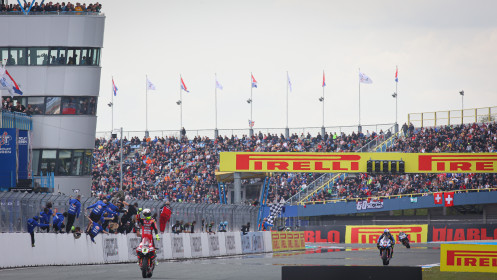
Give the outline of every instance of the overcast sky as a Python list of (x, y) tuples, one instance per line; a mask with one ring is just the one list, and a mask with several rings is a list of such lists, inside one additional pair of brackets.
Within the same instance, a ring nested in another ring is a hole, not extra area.
[(100, 0), (106, 17), (97, 131), (109, 131), (111, 127), (111, 110), (107, 105), (111, 99), (111, 76), (120, 90), (114, 100), (114, 128), (123, 126), (125, 130), (145, 130), (145, 74), (158, 88), (148, 94), (149, 130), (171, 130), (180, 128), (179, 98), (181, 73), (190, 93), (183, 93), (183, 126), (187, 129), (213, 129), (215, 125), (214, 95), (215, 73), (225, 90), (218, 90), (218, 129), (247, 128), (251, 107), (245, 102), (250, 96), (250, 72), (254, 75), (259, 87), (253, 90), (253, 116), (255, 128), (286, 127), (286, 70), (294, 88), (289, 95), (289, 127), (320, 127), (322, 122), (322, 106), (318, 99), (322, 94), (322, 72), (326, 73), (325, 104), (325, 126), (358, 125), (358, 68), (372, 79), (373, 84), (361, 84), (361, 124), (395, 123), (395, 99), (391, 96), (395, 89), (394, 73), (397, 64), (399, 71), (398, 96), (399, 123), (406, 122), (408, 113), (461, 109), (460, 89), (465, 91), (464, 108), (497, 106), (497, 1), (429, 0), (403, 1), (319, 1), (315, 0), (189, 1), (152, 0), (148, 1)]

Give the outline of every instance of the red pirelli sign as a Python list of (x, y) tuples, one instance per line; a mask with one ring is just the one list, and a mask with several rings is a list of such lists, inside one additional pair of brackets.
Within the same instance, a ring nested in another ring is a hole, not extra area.
[(251, 152), (220, 152), (220, 172), (305, 172), (336, 173), (346, 172), (349, 173), (363, 173), (367, 172), (367, 160), (403, 160), (405, 163), (405, 173), (497, 173), (497, 153), (446, 153), (442, 154), (432, 153), (325, 153), (291, 152), (279, 153), (269, 152), (265, 153)]

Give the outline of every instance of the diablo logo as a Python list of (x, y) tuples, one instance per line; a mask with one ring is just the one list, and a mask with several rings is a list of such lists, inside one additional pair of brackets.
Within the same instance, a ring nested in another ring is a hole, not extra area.
[[(346, 233), (346, 243), (370, 243), (368, 244), (376, 243), (378, 239), (383, 232), (387, 227), (392, 235), (396, 236), (401, 232), (403, 232), (407, 234), (409, 238), (410, 242), (416, 243), (427, 242), (427, 225), (405, 225), (401, 226), (397, 225), (391, 226), (386, 225), (384, 226), (347, 226)], [(398, 240), (397, 236), (395, 239)]]
[(298, 153), (289, 154), (273, 153), (253, 153), (249, 154), (236, 154), (236, 170), (242, 171), (246, 170), (255, 171), (278, 171), (301, 172), (311, 171), (312, 172), (331, 172), (354, 171), (359, 171), (359, 161), (362, 157), (356, 154), (352, 155), (342, 154), (320, 154)]
[(446, 265), (449, 266), (466, 266), (466, 267), (470, 266), (493, 267), (497, 267), (497, 251), (473, 251), (451, 250), (447, 250), (447, 261)]
[(497, 155), (492, 155), (486, 154), (482, 155), (474, 154), (460, 154), (462, 155), (453, 154), (445, 155), (439, 154), (437, 155), (419, 155), (418, 167), (420, 172), (462, 172), (466, 171), (470, 172), (479, 171), (483, 172), (488, 171), (493, 171), (496, 169)]

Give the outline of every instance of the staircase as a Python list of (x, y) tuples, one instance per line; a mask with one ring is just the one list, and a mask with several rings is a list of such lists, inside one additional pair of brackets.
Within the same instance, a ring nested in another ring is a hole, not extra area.
[[(287, 200), (287, 204), (303, 203), (303, 202), (307, 201), (316, 194), (318, 194), (322, 191), (326, 190), (331, 187), (335, 184), (337, 180), (341, 179), (345, 179), (348, 175), (345, 173), (325, 173), (306, 187), (298, 193)], [(385, 152), (387, 148), (393, 145), (401, 134), (399, 132), (394, 134), (386, 140), (383, 138), (379, 137), (369, 142), (362, 147), (356, 150), (355, 152)], [(391, 129), (393, 130), (393, 126)]]

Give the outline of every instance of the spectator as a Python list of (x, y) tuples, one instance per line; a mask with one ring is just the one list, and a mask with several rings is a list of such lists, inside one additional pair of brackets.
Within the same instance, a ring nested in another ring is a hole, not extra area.
[(178, 234), (181, 233), (182, 230), (180, 222), (179, 223), (178, 219), (172, 227), (172, 233)]
[(250, 223), (245, 224), (247, 225), (242, 225), (241, 230), (244, 236), (245, 235), (250, 231)]
[(81, 201), (81, 195), (77, 195), (76, 199), (70, 198), (69, 203), (69, 208), (67, 214), (67, 218), (66, 233), (68, 233), (73, 230), (73, 225), (76, 218), (79, 218), (79, 216), (81, 209), (81, 204), (80, 199)]
[(37, 216), (32, 217), (34, 218), (28, 219), (27, 223), (27, 227), (29, 234), (30, 232), (32, 247), (35, 247), (35, 243), (34, 230), (36, 227), (40, 227), (40, 228), (49, 226), (48, 224), (38, 223), (39, 217)]

